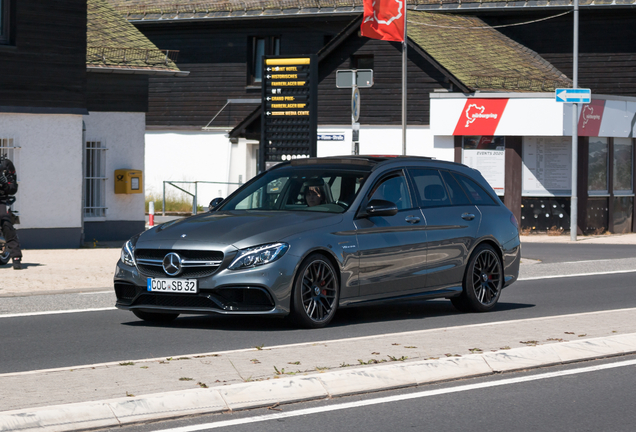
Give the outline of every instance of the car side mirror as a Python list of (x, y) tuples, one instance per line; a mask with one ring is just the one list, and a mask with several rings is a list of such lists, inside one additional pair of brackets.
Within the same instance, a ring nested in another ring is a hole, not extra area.
[(398, 209), (395, 203), (389, 201), (377, 199), (373, 199), (368, 203), (364, 212), (360, 214), (360, 217), (383, 216), (392, 216), (398, 213)]
[(209, 206), (208, 211), (211, 212), (215, 210), (224, 199), (220, 197), (216, 197), (218, 198), (214, 198), (209, 204)]

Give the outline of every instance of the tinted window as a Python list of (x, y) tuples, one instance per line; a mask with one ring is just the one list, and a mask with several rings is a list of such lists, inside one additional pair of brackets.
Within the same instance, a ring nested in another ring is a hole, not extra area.
[(389, 201), (395, 204), (399, 210), (411, 208), (411, 204), (407, 185), (402, 171), (400, 171), (382, 179), (375, 185), (370, 193), (369, 201), (375, 199), (379, 199)]
[(419, 201), (421, 207), (447, 206), (452, 205), (443, 181), (438, 170), (428, 169), (411, 169), (410, 172), (416, 188)]
[(317, 211), (335, 213), (344, 212), (351, 204), (368, 174), (364, 171), (352, 171), (328, 167), (323, 168), (300, 166), (273, 170), (240, 188), (219, 210), (282, 210)]
[(446, 171), (442, 171), (442, 176), (447, 186), (451, 201), (452, 205), (470, 205), (471, 203), (464, 191), (461, 187), (457, 181), (450, 173)]
[(473, 204), (490, 205), (498, 205), (487, 192), (480, 186), (475, 182), (467, 177), (458, 174), (454, 174), (454, 176), (459, 182), (468, 195), (471, 200)]

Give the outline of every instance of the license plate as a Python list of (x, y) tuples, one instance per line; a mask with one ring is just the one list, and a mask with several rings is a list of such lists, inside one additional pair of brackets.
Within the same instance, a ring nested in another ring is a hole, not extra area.
[(196, 279), (174, 279), (152, 278), (147, 278), (147, 291), (154, 292), (186, 293), (190, 294), (194, 294), (198, 292), (198, 284)]

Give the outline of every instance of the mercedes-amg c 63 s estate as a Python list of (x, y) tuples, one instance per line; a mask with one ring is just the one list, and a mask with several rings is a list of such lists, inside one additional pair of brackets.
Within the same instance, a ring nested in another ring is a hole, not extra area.
[(300, 326), (314, 328), (327, 326), (338, 308), (404, 299), (448, 298), (460, 311), (488, 311), (494, 308), (503, 288), (517, 280), (520, 260), (520, 242), (517, 222), (478, 171), (460, 164), (420, 157), (345, 156), (337, 157), (298, 159), (281, 163), (257, 176), (223, 200), (213, 200), (209, 212), (159, 225), (131, 238), (123, 247), (114, 278), (117, 308), (129, 310), (143, 320), (161, 322), (173, 320), (181, 314), (270, 315), (290, 315)]

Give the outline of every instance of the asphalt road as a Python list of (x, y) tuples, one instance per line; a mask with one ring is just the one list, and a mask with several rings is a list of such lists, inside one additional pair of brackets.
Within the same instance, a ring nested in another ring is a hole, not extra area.
[[(507, 320), (635, 307), (634, 272), (607, 275), (520, 281), (505, 289), (495, 311), (485, 314), (460, 314), (445, 300), (394, 303), (389, 305), (346, 309), (339, 311), (330, 327), (319, 330), (298, 330), (282, 319), (247, 317), (186, 316), (167, 326), (156, 326), (140, 321), (129, 312), (112, 310), (32, 316), (0, 317), (0, 331), (3, 336), (3, 345), (0, 351), (0, 373), (14, 372), (108, 362), (190, 354), (254, 347), (316, 341)], [(74, 294), (6, 299), (15, 303), (11, 308), (23, 308), (39, 309), (36, 303), (45, 302), (48, 309), (56, 310), (55, 302), (77, 302), (72, 306), (112, 306), (115, 297), (109, 293), (86, 295)], [(586, 260), (591, 250), (596, 250), (596, 260), (636, 253), (636, 247), (623, 248), (628, 251), (616, 256), (616, 246), (586, 245), (588, 249), (571, 252), (568, 245), (542, 245), (536, 251), (546, 250), (538, 259)], [(596, 267), (601, 270), (607, 266), (601, 262)]]
[(483, 378), (469, 379), (434, 385), (305, 403), (300, 403), (265, 409), (197, 417), (145, 425), (138, 425), (115, 429), (121, 432), (189, 432), (219, 430), (231, 430), (235, 432), (279, 432), (312, 430), (361, 432), (384, 431), (487, 431), (491, 432), (578, 431), (633, 431), (636, 420), (636, 413), (633, 409), (633, 396), (636, 383), (636, 356), (626, 356), (613, 359), (580, 363), (564, 366), (543, 368), (527, 372), (507, 373)]
[(582, 243), (570, 244), (546, 243), (522, 243), (522, 257), (530, 259), (539, 260), (544, 263), (558, 263), (576, 261), (582, 261), (606, 259), (636, 258), (636, 245), (586, 244)]

